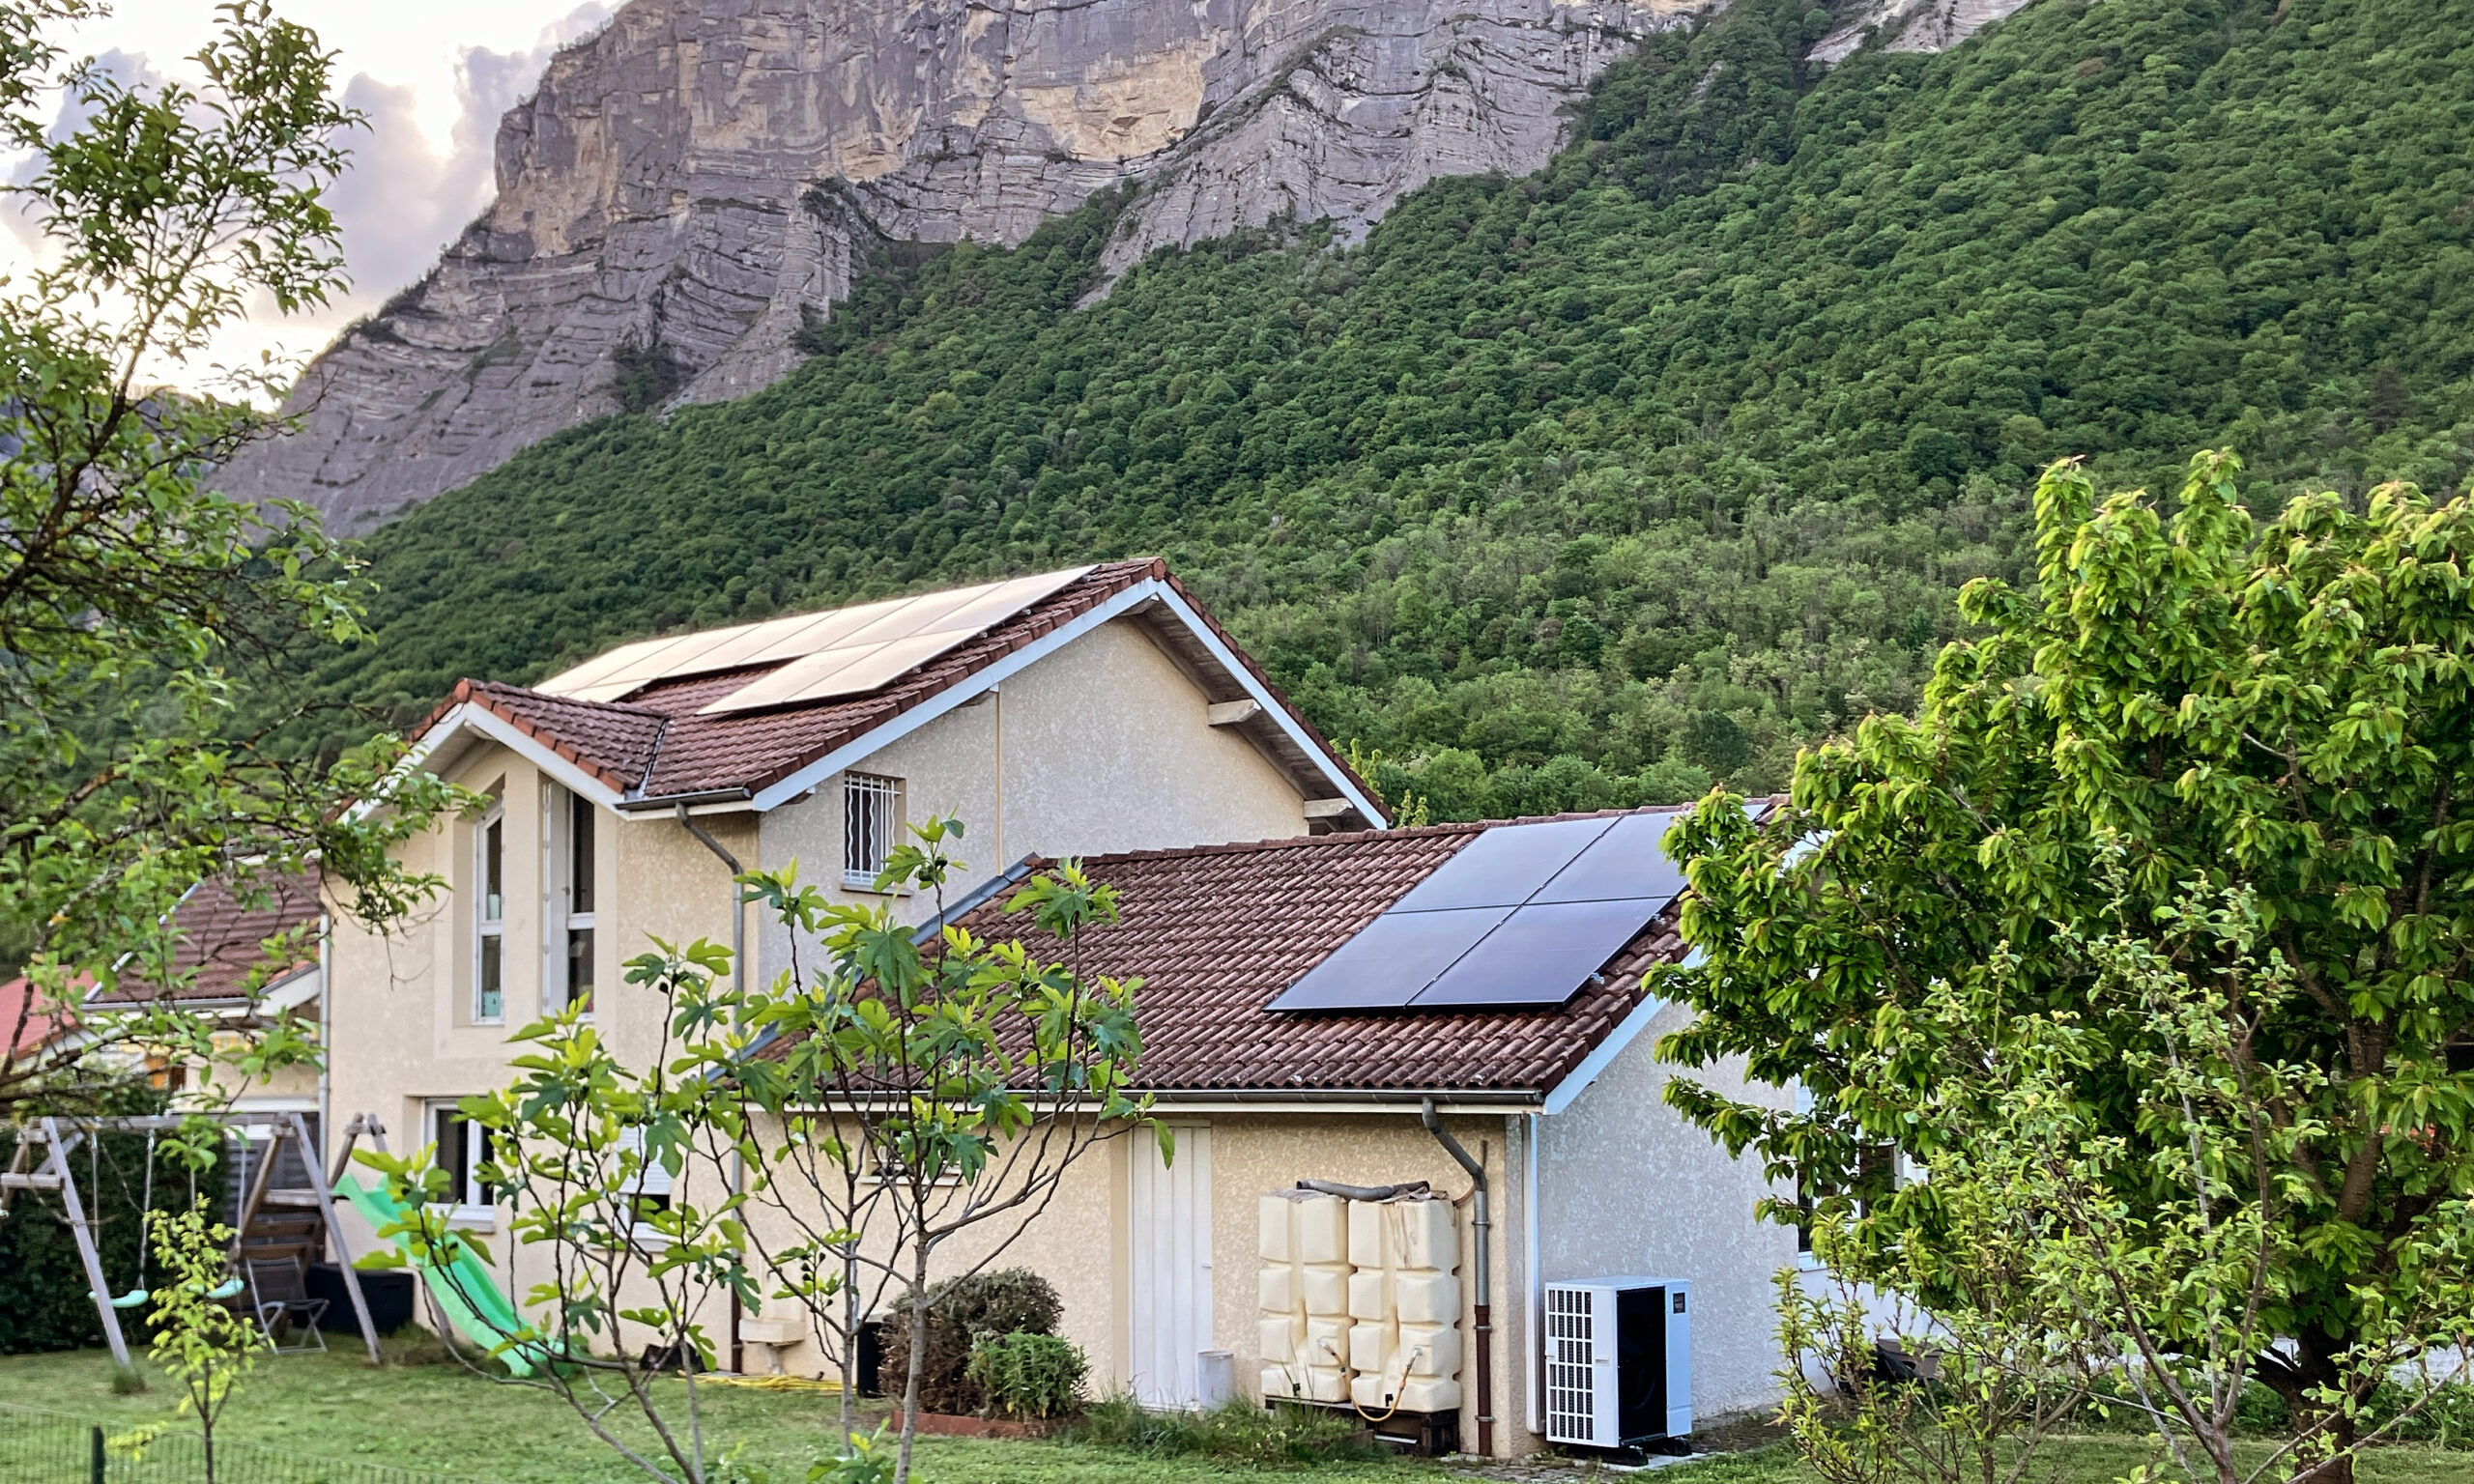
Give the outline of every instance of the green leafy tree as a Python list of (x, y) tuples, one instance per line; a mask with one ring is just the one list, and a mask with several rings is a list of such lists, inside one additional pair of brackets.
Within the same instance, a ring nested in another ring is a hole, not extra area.
[(763, 1243), (764, 1222), (749, 1221), (777, 1297), (803, 1305), (820, 1341), (841, 1362), (846, 1399), (855, 1394), (855, 1334), (861, 1298), (900, 1285), (910, 1307), (900, 1438), (892, 1458), (895, 1484), (910, 1477), (937, 1257), (951, 1239), (974, 1232), (972, 1272), (998, 1259), (1050, 1203), (1073, 1165), (1107, 1140), (1148, 1127), (1171, 1156), (1170, 1134), (1128, 1090), (1140, 1051), (1133, 983), (1083, 973), (1077, 960), (1084, 932), (1117, 919), (1116, 894), (1070, 862), (1027, 880), (1007, 901), (1066, 956), (1052, 961), (1021, 942), (990, 942), (945, 922), (945, 890), (959, 863), (947, 851), (963, 823), (932, 817), (890, 854), (877, 889), (926, 895), (939, 929), (924, 936), (896, 919), (890, 904), (841, 904), (796, 880), (796, 867), (741, 877), (748, 894), (824, 956), (805, 979), (792, 970), (730, 1006), (742, 1044), (768, 1043), (776, 1049), (756, 1059), (733, 1051), (712, 1072), (742, 1090), (751, 1195), (795, 1235), (789, 1242)]
[[(1705, 958), (1664, 981), (1701, 1015), (1661, 1049), (1689, 1068), (1740, 1054), (1753, 1077), (1808, 1089), (1810, 1113), (1747, 1107), (1679, 1078), (1668, 1097), (1733, 1150), (1757, 1149), (1779, 1178), (1869, 1200), (1868, 1224), (1909, 1241), (1937, 1240), (1933, 1184), (1889, 1189), (1877, 1150), (1893, 1144), (1929, 1168), (1954, 1154), (1934, 1127), (1906, 1117), (1955, 1051), (1916, 1014), (1942, 988), (2013, 1014), (2079, 1014), (2098, 989), (2099, 966), (2065, 946), (2101, 928), (2173, 948), (2175, 969), (2225, 997), (2229, 1073), (2258, 1080), (2280, 1066), (2320, 1070), (2261, 1094), (2268, 1161), (2212, 1174), (2258, 1210), (2268, 1252), (2249, 1369), (2335, 1452), (2315, 1478), (2349, 1478), (2354, 1418), (2375, 1382), (2357, 1362), (2425, 1279), (2417, 1265), (2474, 1181), (2474, 506), (2391, 484), (2359, 501), (2307, 495), (2259, 527), (2234, 499), (2235, 460), (2197, 458), (2170, 516), (2140, 492), (2099, 499), (2076, 463), (2055, 465), (2036, 492), (2038, 580), (2028, 591), (1984, 579), (1964, 591), (1962, 614), (1981, 633), (1942, 651), (1920, 717), (1879, 716), (1798, 759), (1792, 801), (1757, 824), (1723, 795), (1704, 803), (1677, 837), (1693, 887), (1683, 930)], [(2089, 1024), (2116, 1043), (2077, 1063), (2070, 1095), (2125, 1152), (2102, 1171), (2109, 1195), (2136, 1209), (2170, 1197), (2158, 1150), (2173, 1133), (2148, 1119), (2135, 1075), (2139, 1017)], [(2257, 943), (2175, 931), (2191, 900), (2239, 893), (2257, 915)], [(2277, 956), (2293, 992), (2263, 998), (2240, 971), (2242, 951)]]
[[(748, 1298), (738, 1197), (720, 1181), (683, 1178), (700, 1130), (719, 1119), (718, 1142), (736, 1147), (735, 1106), (683, 1051), (679, 1032), (707, 1019), (715, 975), (728, 973), (729, 951), (703, 942), (631, 962), (626, 983), (664, 996), (661, 1041), (643, 1070), (621, 1062), (579, 1004), (514, 1033), (516, 1080), (498, 1093), (463, 1099), (461, 1114), (486, 1132), (490, 1152), (479, 1170), (519, 1248), (541, 1274), (475, 1370), (555, 1396), (600, 1441), (647, 1477), (667, 1484), (716, 1484), (729, 1476), (729, 1460), (705, 1435), (702, 1375), (718, 1363), (706, 1318), (733, 1295)], [(362, 1150), (356, 1157), (378, 1173), (405, 1213), (377, 1234), (479, 1315), (500, 1313), (494, 1294), (463, 1290), (470, 1257), (488, 1269), (489, 1247), (450, 1220), (458, 1199), (431, 1146), (396, 1155)]]
[[(265, 510), (216, 494), (204, 481), (214, 463), (278, 425), (251, 400), (280, 390), (281, 365), (220, 374), (220, 396), (167, 389), (165, 378), (204, 375), (211, 340), (261, 296), (285, 314), (322, 304), (344, 283), (335, 225), (320, 195), (344, 163), (340, 135), (360, 119), (332, 98), (332, 57), (307, 29), (274, 18), (264, 0), (225, 3), (215, 37), (194, 58), (206, 87), (130, 87), (90, 60), (71, 62), (49, 36), (106, 8), (91, 0), (0, 0), (0, 140), (33, 157), (31, 179), (9, 189), (43, 230), (44, 264), (0, 291), (0, 938), (32, 972), (47, 1005), (28, 999), (0, 1056), (0, 1114), (34, 1096), (67, 1109), (95, 1103), (118, 1044), (197, 1041), (167, 1003), (119, 1021), (89, 1016), (76, 1042), (29, 1049), (26, 1025), (65, 1006), (79, 974), (104, 974), (128, 953), (158, 983), (175, 985), (166, 912), (199, 879), (222, 874), (248, 898), (272, 875), (318, 868), (350, 909), (376, 922), (400, 914), (427, 886), (391, 866), (388, 851), (447, 796), (434, 782), (388, 772), (400, 750), (384, 738), (336, 757), (287, 758), (266, 748), (267, 723), (241, 721), (241, 703), (275, 708), (316, 650), (361, 641), (366, 584), (299, 505)], [(75, 127), (54, 131), (44, 106), (63, 99)], [(345, 805), (383, 796), (391, 807), (364, 812)]]
[[(203, 1199), (187, 1211), (158, 1214), (153, 1223), (153, 1242), (161, 1281), (153, 1291), (152, 1321), (157, 1334), (150, 1354), (182, 1389), (174, 1418), (192, 1418), (198, 1431), (206, 1484), (216, 1480), (216, 1429), (236, 1389), (254, 1368), (267, 1341), (244, 1310), (214, 1297), (226, 1283), (233, 1230), (209, 1219)], [(123, 1446), (137, 1452), (178, 1424), (168, 1421), (138, 1430), (121, 1441)]]

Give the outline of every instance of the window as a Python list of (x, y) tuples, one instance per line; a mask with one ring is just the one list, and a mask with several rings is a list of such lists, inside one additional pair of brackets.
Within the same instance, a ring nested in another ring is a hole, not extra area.
[(592, 1011), (595, 977), (595, 807), (587, 799), (545, 782), (543, 822), (545, 895), (551, 930), (544, 935), (543, 1011), (548, 1014), (575, 1005), (588, 1014)]
[(475, 1023), (490, 1024), (503, 1023), (504, 1009), (504, 958), (503, 955), (505, 866), (503, 809), (494, 806), (484, 816), (477, 837), (477, 946), (473, 1014)]
[(849, 773), (845, 778), (844, 886), (872, 890), (895, 843), (901, 821), (902, 783), (897, 779)]
[(464, 1118), (453, 1103), (433, 1105), (431, 1110), (435, 1166), (447, 1174), (445, 1204), (461, 1210), (493, 1207), (496, 1189), (482, 1178), (482, 1166), (492, 1158), (492, 1131)]

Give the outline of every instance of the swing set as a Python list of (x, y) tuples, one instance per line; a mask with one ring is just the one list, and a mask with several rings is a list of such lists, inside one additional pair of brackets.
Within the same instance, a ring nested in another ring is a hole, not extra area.
[[(158, 1136), (190, 1122), (181, 1115), (78, 1118), (44, 1117), (17, 1127), (14, 1158), (0, 1178), (0, 1219), (8, 1216), (10, 1200), (17, 1191), (53, 1192), (74, 1241), (113, 1360), (124, 1369), (131, 1363), (119, 1314), (143, 1307), (154, 1296), (148, 1285)], [(274, 1137), (251, 1173), (248, 1139), (243, 1135), (236, 1184), (245, 1193), (229, 1256), (229, 1275), (205, 1295), (212, 1301), (245, 1301), (271, 1344), (279, 1350), (325, 1349), (317, 1325), (325, 1301), (308, 1298), (303, 1284), (306, 1260), (320, 1227), (339, 1270), (372, 1364), (381, 1360), (377, 1335), (335, 1207), (334, 1187), (342, 1169), (320, 1189), (273, 1189), (272, 1183), (284, 1144), (291, 1140), (314, 1184), (319, 1173), (316, 1151), (300, 1113), (230, 1113), (205, 1115), (228, 1127), (271, 1123)], [(143, 1132), (147, 1135), (138, 1265), (134, 1286), (115, 1295), (105, 1275), (95, 1235), (99, 1222), (88, 1215), (71, 1157), (83, 1143), (88, 1155), (87, 1188), (101, 1194), (101, 1134)], [(280, 1345), (277, 1326), (302, 1321), (312, 1344)], [(188, 1179), (194, 1204), (194, 1171)]]

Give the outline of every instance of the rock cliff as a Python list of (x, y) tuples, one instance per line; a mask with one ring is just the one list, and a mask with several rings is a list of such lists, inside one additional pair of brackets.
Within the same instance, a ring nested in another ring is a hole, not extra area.
[[(497, 199), (424, 277), (328, 349), (295, 396), (301, 431), (245, 452), (221, 476), (233, 494), (305, 499), (340, 531), (360, 531), (483, 472), (545, 435), (606, 413), (741, 395), (788, 373), (802, 315), (828, 311), (877, 241), (1021, 241), (1039, 221), (1120, 182), (1141, 183), (1107, 263), (1116, 272), (1161, 244), (1182, 245), (1283, 216), (1331, 219), (1358, 235), (1401, 194), (1441, 174), (1536, 169), (1557, 147), (1564, 110), (1598, 71), (1654, 29), (1683, 23), (1723, 0), (633, 0), (600, 32), (558, 53), (533, 96), (504, 116), (497, 139)], [(2021, 0), (1930, 0), (1970, 13), (2014, 9)]]

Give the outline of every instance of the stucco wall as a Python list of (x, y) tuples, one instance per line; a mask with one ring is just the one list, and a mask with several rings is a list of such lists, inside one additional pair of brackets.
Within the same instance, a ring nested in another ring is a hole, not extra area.
[[(1674, 1071), (1654, 1059), (1655, 1039), (1690, 1023), (1687, 1007), (1668, 1006), (1563, 1114), (1539, 1118), (1539, 1269), (1544, 1281), (1618, 1275), (1683, 1278), (1692, 1284), (1691, 1338), (1695, 1415), (1703, 1419), (1764, 1405), (1777, 1398), (1772, 1276), (1797, 1261), (1794, 1231), (1755, 1220), (1753, 1207), (1769, 1190), (1758, 1159), (1735, 1160), (1662, 1101), (1663, 1086)], [(1785, 1106), (1791, 1094), (1742, 1084), (1740, 1065), (1731, 1063), (1695, 1077), (1748, 1100)]]
[[(953, 888), (957, 897), (1028, 854), (1062, 857), (1294, 836), (1307, 832), (1302, 799), (1293, 785), (1244, 736), (1208, 725), (1206, 699), (1136, 624), (1122, 620), (1102, 626), (1004, 681), (999, 692), (945, 714), (885, 747), (850, 770), (903, 779), (905, 814), (914, 823), (937, 813), (963, 820), (967, 832), (951, 851), (965, 864)], [(842, 889), (843, 800), (838, 777), (803, 799), (772, 811), (763, 825), (762, 862), (775, 870), (797, 860), (803, 879), (845, 900), (874, 900), (874, 894)], [(768, 971), (784, 962), (788, 938), (768, 924), (760, 955)], [(905, 920), (921, 922), (935, 911), (932, 901), (916, 897), (900, 903)]]

